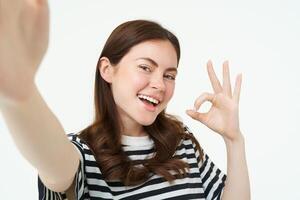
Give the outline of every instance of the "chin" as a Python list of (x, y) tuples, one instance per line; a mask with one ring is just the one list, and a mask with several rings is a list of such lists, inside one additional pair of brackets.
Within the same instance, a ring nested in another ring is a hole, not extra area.
[(154, 119), (143, 119), (145, 120), (141, 119), (137, 120), (137, 122), (143, 126), (148, 126), (152, 124), (153, 124), (156, 118), (152, 118)]

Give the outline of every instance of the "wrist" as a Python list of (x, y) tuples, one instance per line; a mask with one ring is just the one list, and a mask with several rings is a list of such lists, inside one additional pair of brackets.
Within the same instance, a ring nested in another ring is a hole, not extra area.
[(224, 137), (223, 138), (226, 145), (233, 144), (237, 144), (244, 143), (244, 137), (240, 131), (236, 132), (235, 134), (232, 134), (236, 136), (232, 138), (228, 138)]
[(2, 95), (2, 97), (0, 93), (0, 109), (8, 107), (18, 107), (18, 106), (26, 104), (27, 102), (31, 100), (32, 96), (38, 92), (38, 89), (35, 83), (30, 84), (26, 85), (25, 88), (26, 90), (20, 92), (16, 92), (12, 91), (9, 96)]

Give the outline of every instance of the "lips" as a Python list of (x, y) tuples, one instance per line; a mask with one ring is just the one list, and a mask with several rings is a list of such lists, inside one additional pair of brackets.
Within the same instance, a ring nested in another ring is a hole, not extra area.
[(153, 112), (157, 109), (157, 105), (153, 103), (151, 103), (151, 102), (147, 100), (142, 98), (138, 98), (139, 100), (142, 104), (144, 108), (148, 111)]
[(150, 97), (158, 101), (158, 105), (162, 100), (163, 99), (159, 96), (155, 95), (151, 95), (139, 93), (139, 94), (136, 96), (141, 95), (145, 96)]

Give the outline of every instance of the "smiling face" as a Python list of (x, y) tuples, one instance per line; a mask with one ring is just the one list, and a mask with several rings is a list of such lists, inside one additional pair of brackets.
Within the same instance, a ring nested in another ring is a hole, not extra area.
[(124, 127), (123, 131), (135, 135), (139, 135), (143, 125), (145, 126), (150, 125), (154, 122), (158, 114), (165, 109), (173, 94), (175, 86), (175, 79), (177, 72), (177, 54), (172, 44), (166, 40), (150, 40), (138, 44), (132, 47), (129, 52), (125, 55), (117, 65), (111, 67), (112, 71), (109, 81), (110, 82), (113, 96)]

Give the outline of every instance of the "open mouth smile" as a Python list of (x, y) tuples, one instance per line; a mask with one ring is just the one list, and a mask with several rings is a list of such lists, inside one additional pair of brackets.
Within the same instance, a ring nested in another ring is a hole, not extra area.
[(137, 95), (139, 99), (144, 105), (147, 110), (151, 111), (155, 111), (157, 106), (160, 102), (160, 101), (152, 97), (145, 95), (139, 94)]

